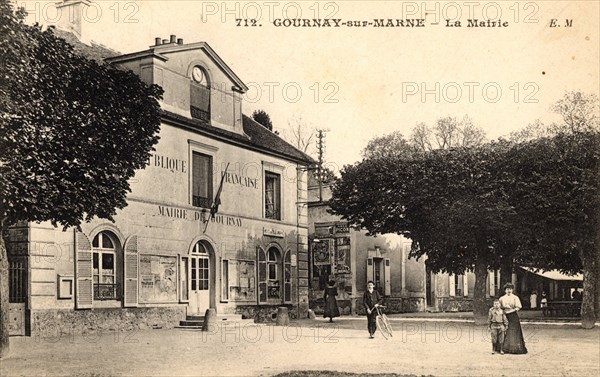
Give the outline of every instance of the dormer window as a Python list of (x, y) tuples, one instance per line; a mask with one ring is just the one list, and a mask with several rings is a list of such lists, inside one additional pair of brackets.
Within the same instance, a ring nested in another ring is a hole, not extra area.
[(207, 72), (202, 66), (195, 66), (192, 70), (190, 85), (190, 110), (192, 118), (199, 119), (205, 121), (210, 122), (210, 87)]

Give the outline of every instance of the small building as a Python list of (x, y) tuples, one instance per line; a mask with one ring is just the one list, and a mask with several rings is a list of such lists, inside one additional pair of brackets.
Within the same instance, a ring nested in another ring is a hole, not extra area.
[(581, 301), (581, 295), (583, 291), (583, 274), (568, 275), (555, 270), (545, 271), (527, 267), (518, 266), (516, 269), (517, 283), (515, 288), (524, 302), (524, 307), (531, 308), (530, 296), (532, 292), (536, 292), (537, 305), (538, 309), (542, 293), (546, 293), (548, 302), (567, 301)]
[(348, 223), (329, 213), (327, 201), (331, 196), (330, 185), (320, 183), (309, 173), (308, 202), (310, 261), (310, 306), (317, 314), (322, 312), (324, 290), (329, 280), (335, 281), (338, 292), (338, 305), (342, 314), (357, 314), (365, 312), (362, 301), (367, 282), (371, 280), (375, 283), (375, 287), (386, 299), (387, 313), (426, 311), (426, 283), (425, 264), (423, 260), (408, 259), (412, 241), (404, 237), (392, 234), (368, 236), (366, 231), (352, 228)]
[[(243, 113), (243, 95), (248, 87), (206, 42), (185, 44), (181, 38), (164, 39), (157, 38), (147, 50), (121, 55), (112, 54), (105, 61), (118, 67), (134, 71), (145, 83), (161, 85), (164, 90), (160, 139), (145, 169), (135, 172), (126, 207), (118, 212), (114, 222), (98, 219), (82, 224), (80, 230), (56, 228), (49, 223), (20, 223), (9, 229), (7, 245), (10, 265), (10, 290), (12, 333), (46, 332), (56, 328), (77, 331), (84, 329), (120, 330), (134, 328), (171, 327), (189, 315), (202, 315), (209, 308), (215, 308), (219, 314), (234, 313), (260, 321), (271, 321), (279, 306), (287, 306), (293, 317), (306, 316), (308, 308), (308, 221), (306, 207), (298, 204), (306, 201), (306, 170), (313, 160)], [(86, 1), (70, 1), (63, 4), (73, 12), (80, 12)], [(76, 27), (63, 28), (59, 26), (58, 35), (74, 36), (65, 30), (82, 30)], [(75, 46), (80, 50), (100, 51), (92, 44)]]

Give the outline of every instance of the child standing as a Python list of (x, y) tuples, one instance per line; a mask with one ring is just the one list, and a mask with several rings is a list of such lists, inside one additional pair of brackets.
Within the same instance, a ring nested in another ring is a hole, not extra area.
[(500, 302), (497, 298), (493, 303), (493, 307), (489, 309), (488, 320), (489, 328), (490, 330), (493, 348), (492, 353), (500, 352), (500, 354), (504, 354), (503, 346), (504, 340), (504, 335), (508, 327), (508, 320), (504, 312), (501, 308)]
[(540, 308), (542, 309), (544, 317), (546, 314), (547, 316), (547, 311), (548, 303), (547, 296), (545, 292), (546, 291), (542, 291), (540, 304)]
[(366, 309), (368, 322), (368, 329), (371, 339), (373, 338), (377, 327), (376, 322), (377, 312), (376, 307), (380, 306), (383, 300), (380, 294), (377, 290), (374, 290), (374, 286), (375, 286), (373, 281), (369, 281), (367, 284), (367, 289), (364, 294), (363, 299), (363, 303)]

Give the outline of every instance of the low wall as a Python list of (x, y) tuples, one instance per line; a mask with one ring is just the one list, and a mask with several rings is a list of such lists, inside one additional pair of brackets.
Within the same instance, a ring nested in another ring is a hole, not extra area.
[[(384, 313), (391, 314), (421, 312), (425, 311), (425, 302), (424, 298), (418, 297), (385, 297), (383, 304), (386, 308)], [(363, 305), (361, 300), (357, 300), (356, 305), (357, 310), (357, 314), (362, 315), (366, 315), (366, 310)]]
[(438, 305), (437, 307), (439, 311), (446, 312), (473, 312), (473, 299), (471, 298), (442, 297), (438, 297), (437, 300)]
[(105, 332), (126, 331), (132, 331), (156, 328), (172, 328), (179, 324), (179, 320), (184, 320), (186, 315), (185, 306), (176, 306), (172, 307), (134, 308), (108, 308), (84, 310), (31, 310), (31, 335), (49, 338), (66, 334), (73, 335), (94, 333), (96, 337)]
[(253, 305), (243, 305), (237, 306), (233, 309), (235, 314), (241, 314), (243, 319), (254, 319), (255, 323), (267, 323), (276, 322), (277, 316), (277, 311), (278, 307), (287, 307), (290, 319), (297, 319), (298, 317), (297, 307), (288, 303), (287, 305), (263, 305), (259, 306)]
[[(420, 312), (425, 311), (425, 302), (424, 298), (416, 297), (385, 297), (383, 305), (386, 306), (385, 313), (392, 314), (397, 313)], [(362, 299), (355, 298), (350, 300), (337, 300), (339, 310), (341, 315), (349, 315), (353, 314), (362, 315), (367, 314), (362, 302)], [(310, 307), (314, 312), (318, 316), (323, 314), (324, 303), (324, 299), (316, 299), (310, 301)], [(356, 309), (356, 313), (352, 313), (352, 304), (354, 303)]]

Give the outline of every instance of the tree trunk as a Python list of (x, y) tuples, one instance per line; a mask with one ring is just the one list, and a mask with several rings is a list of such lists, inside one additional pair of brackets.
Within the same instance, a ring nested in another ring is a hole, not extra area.
[(488, 304), (486, 298), (486, 282), (488, 275), (487, 263), (480, 258), (477, 258), (474, 269), (475, 277), (475, 282), (473, 298), (473, 311), (475, 324), (479, 325), (487, 323)]
[(0, 359), (8, 356), (9, 350), (9, 279), (8, 274), (9, 270), (9, 266), (6, 247), (4, 242), (2, 221), (0, 221)]
[(592, 281), (595, 282), (595, 288), (594, 307), (595, 317), (597, 321), (600, 320), (600, 230), (596, 230), (596, 274)]
[(500, 287), (505, 287), (503, 286), (507, 283), (512, 283), (512, 279), (513, 267), (514, 264), (512, 258), (506, 258), (503, 262), (500, 267)]
[(582, 327), (586, 329), (590, 329), (594, 328), (596, 319), (595, 308), (595, 303), (597, 294), (596, 290), (597, 286), (598, 272), (597, 257), (595, 254), (595, 250), (591, 251), (583, 251), (580, 253), (583, 265), (583, 294), (581, 310), (581, 319)]

